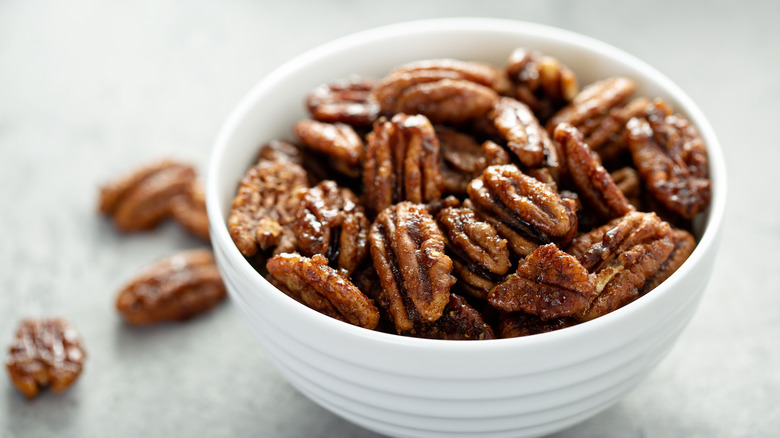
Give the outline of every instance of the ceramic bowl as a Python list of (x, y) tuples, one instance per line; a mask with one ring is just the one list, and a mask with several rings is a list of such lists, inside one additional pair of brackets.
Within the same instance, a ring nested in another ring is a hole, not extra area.
[[(263, 350), (285, 378), (306, 396), (337, 415), (373, 431), (400, 437), (443, 437), (466, 436), (495, 437), (539, 436), (567, 428), (609, 407), (640, 382), (667, 353), (695, 312), (713, 268), (725, 206), (726, 174), (720, 145), (703, 113), (681, 89), (655, 69), (631, 55), (594, 39), (559, 29), (517, 21), (460, 18), (408, 22), (361, 32), (324, 44), (289, 61), (260, 81), (233, 111), (220, 132), (211, 157), (207, 186), (207, 201), (213, 247), (231, 297)], [(353, 74), (382, 78), (393, 66), (420, 59), (445, 58), (486, 61), (503, 66), (510, 52), (520, 46), (536, 49), (570, 66), (582, 85), (614, 75), (628, 76), (638, 83), (637, 95), (663, 98), (677, 111), (687, 116), (697, 127), (708, 145), (713, 192), (711, 207), (697, 218), (695, 228), (700, 241), (692, 255), (675, 274), (649, 294), (603, 317), (559, 331), (521, 338), (480, 341), (450, 341), (410, 338), (362, 329), (324, 316), (285, 296), (256, 272), (234, 246), (225, 224), (238, 182), (255, 159), (258, 147), (267, 140), (290, 138), (292, 123), (307, 116), (303, 103), (306, 94), (318, 85)]]

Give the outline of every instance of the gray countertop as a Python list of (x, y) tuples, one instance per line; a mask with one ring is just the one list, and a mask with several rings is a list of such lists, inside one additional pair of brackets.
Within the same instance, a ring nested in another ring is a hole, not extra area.
[(279, 64), (322, 42), (362, 29), (410, 19), (451, 16), (483, 16), (518, 19), (558, 26), (606, 41), (652, 64), (687, 91), (710, 119), (725, 149), (730, 183), (724, 234), (714, 274), (698, 312), (676, 346), (645, 381), (612, 408), (556, 437), (776, 436), (780, 428), (780, 259), (776, 252), (780, 244), (780, 145), (780, 48), (780, 3), (770, 0), (733, 2), (509, 1), (398, 0), (382, 2), (324, 0), (304, 2), (142, 0), (131, 2), (7, 0), (0, 2), (0, 316), (0, 346), (3, 356), (21, 317), (62, 314), (78, 327), (89, 356), (79, 381), (63, 395), (46, 394), (27, 403), (5, 378), (0, 378), (0, 437), (222, 437), (373, 437), (377, 436), (333, 415), (306, 399), (285, 382), (254, 342), (231, 302), (191, 322), (140, 329), (125, 327), (113, 308), (117, 290), (141, 267), (176, 250), (203, 245), (171, 224), (149, 233), (122, 235), (95, 212), (98, 185), (134, 167), (165, 156), (195, 162), (203, 176), (213, 139), (228, 112), (252, 85)]

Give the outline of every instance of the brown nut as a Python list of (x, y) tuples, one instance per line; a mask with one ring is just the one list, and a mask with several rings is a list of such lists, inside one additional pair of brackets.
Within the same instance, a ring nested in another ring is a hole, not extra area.
[(297, 247), (302, 254), (309, 257), (319, 254), (324, 255), (332, 267), (345, 270), (350, 274), (368, 255), (368, 229), (370, 224), (358, 199), (353, 192), (345, 188), (340, 188), (334, 181), (324, 181), (312, 188), (299, 193), (299, 200), (292, 229), (297, 237)]
[(628, 124), (628, 145), (635, 164), (650, 193), (668, 209), (688, 219), (707, 208), (711, 198), (711, 185), (708, 175), (708, 159), (706, 147), (698, 132), (689, 121), (680, 115), (673, 115), (671, 109), (659, 100), (648, 106), (643, 117), (631, 119)]
[(506, 338), (520, 337), (549, 332), (576, 325), (579, 321), (570, 317), (564, 317), (545, 320), (537, 316), (521, 312), (512, 312), (510, 313), (502, 312), (498, 327), (499, 337)]
[(306, 119), (297, 122), (292, 129), (304, 145), (332, 159), (343, 163), (350, 168), (356, 168), (360, 166), (364, 156), (364, 145), (360, 137), (350, 125), (339, 123), (332, 124)]
[(559, 249), (553, 244), (547, 244), (539, 248), (519, 262), (517, 272), (495, 287), (489, 292), (488, 301), (492, 306), (507, 312), (521, 311), (538, 316), (545, 320), (578, 314), (587, 309), (598, 293), (596, 289), (596, 278), (592, 275), (572, 256)]
[(441, 317), (445, 307), (450, 300), (450, 288), (456, 280), (450, 275), (452, 268), (452, 261), (445, 253), (445, 239), (426, 207), (408, 202), (402, 202), (382, 211), (373, 224), (369, 236), (373, 263), (382, 285), (380, 304), (385, 307), (398, 333), (410, 332), (419, 324), (435, 321)]
[(671, 253), (658, 269), (651, 277), (647, 279), (642, 288), (639, 295), (649, 292), (671, 276), (687, 259), (691, 254), (695, 248), (696, 242), (693, 236), (688, 232), (682, 229), (673, 228), (669, 237), (674, 246)]
[(481, 146), (483, 155), (485, 156), (487, 166), (511, 164), (511, 157), (505, 149), (496, 143), (490, 140), (486, 140)]
[(244, 256), (249, 257), (257, 253), (258, 249), (265, 250), (276, 246), (276, 253), (294, 250), (295, 240), (291, 227), (297, 203), (296, 192), (308, 187), (307, 175), (305, 170), (297, 164), (287, 161), (262, 161), (250, 168), (240, 184), (232, 204), (232, 208), (228, 223), (228, 227), (231, 237), (239, 250)]
[(191, 166), (169, 160), (163, 160), (145, 166), (119, 179), (101, 187), (100, 191), (99, 208), (101, 212), (113, 218), (117, 228), (126, 232), (152, 229), (170, 215), (171, 200), (179, 195), (186, 194), (196, 177), (195, 169)]
[(117, 297), (116, 307), (127, 323), (134, 325), (145, 325), (168, 321), (177, 321), (189, 319), (200, 314), (213, 307), (226, 296), (226, 290), (220, 274), (215, 264), (212, 252), (206, 249), (196, 249), (182, 252), (158, 261), (138, 274), (122, 288)]
[(642, 184), (638, 172), (634, 168), (626, 166), (611, 172), (610, 175), (615, 184), (633, 207), (638, 210), (644, 210), (641, 208)]
[(450, 294), (450, 300), (440, 318), (433, 322), (422, 324), (416, 327), (413, 334), (418, 337), (433, 339), (454, 340), (475, 340), (494, 339), (495, 335), (492, 329), (484, 320), (481, 314), (468, 303), (465, 298), (455, 294)]
[(523, 48), (518, 48), (513, 51), (508, 60), (506, 70), (508, 77), (514, 86), (512, 95), (517, 99), (530, 107), (536, 117), (543, 121), (547, 120), (554, 113), (571, 101), (579, 91), (577, 79), (572, 71), (553, 57), (543, 55), (536, 51)]
[(474, 178), (480, 175), (486, 166), (486, 161), (480, 145), (470, 136), (455, 130), (441, 126), (436, 126), (435, 132), (440, 144), (441, 172), (445, 192), (453, 194), (465, 194), (469, 182)]
[(434, 130), (428, 119), (420, 115), (412, 116), (397, 114), (389, 121), (382, 119), (375, 124), (374, 130), (369, 137), (363, 176), (365, 204), (370, 214), (374, 216), (390, 205), (405, 200), (417, 203), (436, 201), (441, 197), (444, 188), (440, 168), (440, 146)]
[(313, 309), (328, 316), (365, 328), (374, 329), (379, 321), (379, 312), (370, 299), (353, 284), (336, 270), (327, 265), (327, 259), (323, 256), (318, 254), (311, 258), (306, 257), (296, 254), (285, 253), (276, 255), (269, 259), (266, 265), (273, 284), (280, 288), (283, 292)]
[(513, 152), (525, 167), (539, 167), (543, 165), (554, 168), (558, 167), (559, 159), (557, 151), (551, 142), (548, 134), (540, 124), (528, 106), (512, 98), (502, 97), (496, 103), (488, 114), (488, 118), (492, 120), (497, 129), (506, 141), (508, 149)]
[(379, 105), (371, 93), (375, 84), (374, 80), (357, 76), (351, 76), (344, 79), (321, 85), (313, 90), (307, 97), (306, 105), (313, 118), (321, 122), (334, 123), (343, 123), (355, 126), (364, 126), (372, 124), (379, 114)]
[(86, 356), (77, 332), (69, 322), (61, 318), (49, 318), (45, 319), (26, 319), (21, 322), (17, 330), (6, 359), (6, 367), (11, 381), (22, 394), (29, 399), (35, 398), (43, 388), (49, 387), (55, 393), (61, 393), (73, 384), (81, 373)]
[(198, 181), (194, 181), (185, 193), (172, 199), (170, 208), (171, 216), (184, 228), (194, 235), (206, 241), (210, 241), (209, 230), (209, 225), (203, 185)]

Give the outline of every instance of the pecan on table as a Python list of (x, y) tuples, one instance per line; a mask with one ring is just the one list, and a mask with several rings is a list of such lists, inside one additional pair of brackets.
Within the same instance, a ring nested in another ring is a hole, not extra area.
[(445, 238), (425, 206), (406, 202), (402, 202), (382, 211), (372, 225), (369, 238), (373, 263), (378, 274), (382, 287), (379, 304), (385, 307), (399, 334), (413, 333), (416, 326), (439, 319), (450, 300), (450, 288), (455, 282), (455, 278), (450, 275), (452, 268), (452, 261), (445, 253)]
[(196, 172), (192, 166), (169, 160), (162, 160), (143, 167), (117, 180), (102, 186), (100, 190), (99, 207), (101, 212), (111, 217), (118, 229), (126, 232), (152, 229), (170, 215), (170, 201), (177, 196), (187, 193), (196, 177)]
[(251, 257), (260, 250), (265, 250), (274, 247), (276, 253), (292, 251), (295, 245), (295, 237), (290, 229), (297, 205), (296, 191), (308, 188), (307, 172), (300, 166), (287, 160), (275, 161), (260, 160), (256, 165), (251, 167), (241, 181), (232, 205), (231, 213), (227, 223), (231, 237), (239, 250), (244, 256)]
[(484, 320), (481, 314), (468, 303), (466, 299), (452, 292), (449, 302), (445, 308), (441, 317), (435, 321), (419, 325), (416, 329), (414, 336), (431, 339), (456, 340), (474, 340), (495, 339), (494, 331)]
[(570, 327), (579, 324), (577, 320), (571, 317), (564, 317), (545, 320), (535, 315), (528, 314), (523, 312), (502, 312), (500, 318), (498, 328), (499, 337), (504, 338), (509, 338), (527, 336), (559, 330), (563, 328)]
[(160, 260), (143, 270), (124, 286), (117, 296), (116, 307), (127, 323), (134, 325), (145, 325), (168, 321), (179, 321), (191, 318), (202, 313), (218, 304), (226, 295), (226, 290), (220, 274), (215, 264), (213, 253), (206, 249), (195, 249), (181, 252)]
[(315, 120), (330, 123), (343, 123), (355, 126), (364, 126), (371, 125), (378, 116), (379, 112), (379, 105), (371, 93), (375, 83), (373, 79), (356, 76), (351, 76), (346, 78), (318, 86), (307, 96), (306, 105), (310, 113)]
[(507, 312), (521, 311), (538, 316), (545, 320), (578, 314), (587, 309), (598, 294), (596, 287), (596, 277), (588, 272), (575, 257), (559, 249), (553, 244), (547, 244), (539, 248), (519, 262), (517, 271), (490, 291), (487, 299), (492, 306)]
[(270, 275), (269, 280), (283, 292), (313, 309), (328, 316), (351, 324), (370, 329), (374, 329), (379, 321), (379, 312), (370, 299), (346, 278), (335, 269), (328, 266), (328, 260), (323, 256), (318, 254), (310, 258), (293, 253), (286, 253), (276, 255), (269, 259), (266, 266)]
[(189, 188), (184, 194), (174, 197), (171, 201), (170, 211), (173, 218), (188, 231), (194, 235), (206, 241), (210, 241), (209, 232), (209, 225), (206, 207), (204, 188), (202, 184), (198, 181), (194, 181)]
[(576, 202), (571, 199), (563, 198), (551, 187), (523, 173), (515, 165), (489, 166), (479, 178), (473, 179), (468, 188), (469, 198), (475, 209), (498, 230), (499, 234), (509, 242), (510, 249), (519, 255), (526, 256), (535, 250), (538, 246), (553, 242), (564, 246), (573, 238), (577, 231)]
[(356, 178), (360, 173), (360, 166), (363, 160), (365, 150), (363, 142), (352, 126), (341, 123), (330, 124), (313, 120), (304, 119), (297, 122), (293, 128), (295, 134), (305, 146), (327, 157), (334, 169), (345, 175)]
[(320, 254), (326, 257), (330, 265), (338, 269), (343, 269), (350, 273), (364, 260), (368, 253), (368, 231), (370, 224), (356, 195), (349, 189), (339, 187), (334, 181), (324, 181), (314, 187), (299, 193), (300, 202), (297, 207), (292, 228), (297, 238), (297, 248), (305, 257)]
[(711, 197), (711, 185), (708, 175), (708, 159), (706, 147), (698, 132), (690, 122), (681, 115), (673, 114), (671, 110), (663, 101), (658, 100), (647, 107), (643, 116), (631, 119), (628, 124), (628, 143), (634, 163), (651, 194), (667, 208), (688, 220), (708, 207)]
[(364, 197), (367, 211), (373, 216), (392, 204), (405, 200), (417, 203), (425, 203), (440, 199), (444, 189), (440, 166), (440, 146), (434, 130), (428, 119), (421, 115), (411, 116), (403, 114), (397, 114), (390, 120), (381, 119), (375, 124), (373, 132), (369, 134), (363, 176)]
[(548, 134), (540, 124), (527, 105), (517, 100), (506, 97), (501, 97), (492, 108), (488, 114), (488, 118), (492, 121), (499, 132), (506, 141), (508, 149), (515, 154), (521, 163), (527, 168), (545, 166), (553, 168), (557, 168), (559, 164), (558, 152), (553, 145)]
[(454, 270), (460, 289), (472, 296), (482, 299), (486, 298), (489, 291), (496, 283), (501, 281), (511, 265), (507, 241), (500, 237), (496, 229), (487, 222), (478, 217), (474, 210), (467, 208), (459, 208), (449, 207), (441, 210), (437, 215), (437, 220), (447, 238), (447, 247), (452, 257)]
[(34, 399), (43, 388), (49, 387), (54, 393), (61, 393), (73, 384), (81, 373), (86, 356), (77, 333), (69, 322), (61, 318), (47, 318), (45, 319), (25, 319), (20, 324), (8, 352), (6, 366), (10, 379), (16, 388), (28, 399)]
[(435, 131), (440, 145), (441, 167), (442, 178), (445, 192), (455, 194), (465, 194), (469, 182), (474, 178), (480, 175), (486, 166), (486, 161), (479, 143), (470, 136), (443, 126), (436, 126)]
[(574, 73), (567, 67), (554, 58), (526, 48), (517, 48), (510, 54), (505, 70), (510, 80), (514, 86), (511, 95), (520, 101), (529, 106), (539, 120), (545, 121), (557, 111), (567, 104), (575, 97), (579, 90), (577, 79)]
[(633, 209), (621, 190), (617, 186), (601, 163), (599, 156), (593, 153), (584, 141), (580, 132), (570, 124), (564, 122), (557, 126), (554, 133), (554, 141), (563, 152), (569, 176), (576, 187), (578, 192), (588, 205), (601, 217), (605, 219), (610, 219), (623, 216)]

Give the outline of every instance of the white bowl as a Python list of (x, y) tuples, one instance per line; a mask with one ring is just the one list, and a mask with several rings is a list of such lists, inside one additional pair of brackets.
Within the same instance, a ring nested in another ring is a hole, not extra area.
[[(725, 207), (726, 177), (721, 147), (704, 115), (685, 93), (662, 74), (631, 55), (591, 38), (546, 26), (506, 20), (465, 18), (418, 21), (387, 26), (344, 37), (316, 48), (284, 64), (262, 80), (236, 108), (222, 128), (213, 151), (208, 174), (207, 200), (213, 246), (231, 298), (237, 305), (265, 353), (292, 385), (321, 406), (363, 427), (392, 436), (427, 437), (477, 436), (485, 437), (538, 436), (567, 428), (606, 409), (637, 384), (667, 353), (695, 311), (712, 271)], [(316, 86), (354, 73), (380, 78), (396, 65), (415, 60), (446, 57), (504, 64), (512, 49), (523, 46), (554, 56), (575, 71), (582, 85), (617, 74), (636, 79), (640, 95), (663, 98), (698, 127), (708, 146), (713, 190), (712, 204), (696, 223), (700, 240), (693, 254), (675, 274), (646, 296), (601, 318), (559, 331), (522, 338), (464, 342), (409, 338), (362, 329), (330, 318), (299, 304), (277, 290), (252, 268), (235, 247), (226, 228), (226, 218), (239, 181), (256, 156), (258, 146), (271, 139), (289, 138), (292, 124), (305, 115), (303, 103), (306, 94)]]

